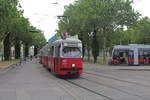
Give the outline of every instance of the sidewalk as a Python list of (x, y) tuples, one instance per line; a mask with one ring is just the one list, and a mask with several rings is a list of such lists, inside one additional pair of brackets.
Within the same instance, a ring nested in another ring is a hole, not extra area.
[(57, 85), (60, 80), (58, 79), (43, 67), (35, 60), (31, 61), (29, 61), (22, 65), (14, 68), (5, 74), (0, 76), (0, 100), (75, 100), (74, 98), (63, 89)]

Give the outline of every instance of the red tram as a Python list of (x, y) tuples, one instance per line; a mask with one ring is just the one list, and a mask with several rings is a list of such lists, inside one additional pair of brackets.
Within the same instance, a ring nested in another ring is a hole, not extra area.
[(82, 60), (82, 43), (79, 39), (71, 37), (70, 38), (54, 40), (54, 42), (51, 42), (44, 46), (40, 51), (40, 62), (43, 64), (54, 73), (56, 74), (63, 75), (78, 75), (78, 76), (82, 74), (83, 73)]

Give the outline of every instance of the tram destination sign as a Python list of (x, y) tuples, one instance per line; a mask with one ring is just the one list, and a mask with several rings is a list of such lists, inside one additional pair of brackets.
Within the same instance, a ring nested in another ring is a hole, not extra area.
[(78, 43), (64, 43), (64, 46), (75, 47), (79, 46), (78, 45)]

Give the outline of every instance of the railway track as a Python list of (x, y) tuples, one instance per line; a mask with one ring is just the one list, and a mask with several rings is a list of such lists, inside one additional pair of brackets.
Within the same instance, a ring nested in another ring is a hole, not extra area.
[(135, 96), (141, 98), (141, 99), (150, 100), (150, 98), (145, 97), (140, 95), (134, 94), (132, 92), (132, 94), (128, 92), (123, 90), (116, 87), (114, 87), (110, 85), (101, 83), (97, 81), (89, 79), (89, 76), (88, 78), (82, 77), (80, 78), (83, 79), (93, 83), (95, 83), (102, 86), (113, 89), (126, 94), (129, 95)]
[[(109, 76), (102, 75), (94, 73), (86, 72), (83, 73), (87, 74), (97, 76), (104, 78), (111, 79), (109, 80), (114, 80), (118, 81), (132, 84), (146, 87), (150, 87), (150, 85), (147, 85), (135, 82), (131, 81), (124, 80), (116, 78)], [(94, 70), (93, 72), (95, 72)]]
[[(91, 89), (81, 85), (72, 81), (68, 79), (60, 79), (60, 77), (58, 76), (56, 76), (51, 73), (48, 73), (51, 75), (49, 77), (57, 81), (57, 85), (67, 93), (75, 99), (78, 100), (85, 100), (87, 99), (82, 99), (85, 97), (82, 98), (81, 96), (73, 94), (73, 91), (69, 90), (68, 87), (67, 87), (63, 84), (67, 84), (65, 82), (69, 83), (69, 85), (70, 83), (69, 87), (72, 87), (70, 85), (74, 85), (74, 86), (79, 87), (79, 88), (89, 92), (96, 95), (101, 97), (105, 99), (102, 100), (115, 100), (111, 98), (102, 94), (95, 91)], [(44, 67), (47, 71), (49, 70)]]
[[(84, 77), (81, 77), (82, 79), (95, 83), (99, 85), (103, 85), (102, 86), (117, 90), (118, 91), (119, 91), (126, 94), (131, 95), (138, 97), (139, 97), (146, 100), (150, 100), (150, 98), (148, 98), (144, 96), (139, 95), (134, 93), (131, 93), (127, 91), (125, 91), (121, 89), (108, 84), (100, 83), (102, 82), (96, 81), (94, 80), (89, 78), (88, 76), (88, 78)], [(96, 76), (100, 77), (99, 76), (103, 78), (111, 79), (117, 81), (129, 83), (131, 84), (143, 86), (147, 88), (148, 87), (150, 87), (149, 85), (139, 84), (141, 83), (134, 82), (123, 80), (109, 76), (102, 75), (88, 72), (83, 72), (86, 73), (88, 75), (92, 75), (98, 77)]]
[[(103, 97), (108, 100), (114, 100), (114, 99), (100, 93), (93, 90), (89, 88), (74, 82), (70, 80), (66, 79), (65, 81), (67, 81), (67, 82), (76, 86), (83, 89), (88, 91), (99, 96)], [(83, 79), (83, 78), (82, 77), (82, 79)]]
[[(86, 78), (85, 76), (84, 78), (84, 75), (80, 77), (79, 81), (80, 80), (79, 82), (78, 79), (73, 80), (71, 79), (62, 79), (60, 83), (61, 83), (60, 86), (64, 88), (61, 89), (63, 89), (68, 93), (76, 98), (76, 100), (82, 100), (78, 94), (77, 95), (73, 94), (74, 93), (62, 84), (70, 84), (69, 88), (71, 86), (75, 86), (85, 91), (87, 91), (92, 94), (102, 97), (107, 100), (115, 100), (114, 98), (104, 94), (104, 93), (99, 92), (101, 91), (97, 91), (91, 87), (88, 86), (88, 83), (97, 84), (97, 86), (102, 86), (110, 89), (114, 91), (114, 90), (117, 91), (119, 92), (117, 93), (122, 93), (128, 95), (136, 97), (141, 98), (141, 100), (150, 100), (150, 98), (148, 98), (148, 97), (133, 93), (132, 92), (121, 89), (108, 84), (106, 84), (99, 82), (96, 80), (92, 79), (89, 77), (88, 76), (89, 75), (98, 76), (96, 77), (101, 77), (114, 80), (117, 81), (125, 82), (128, 83), (137, 85), (141, 85), (141, 84), (134, 82), (132, 82), (124, 80), (109, 76), (96, 74), (96, 73), (85, 72), (83, 73), (88, 74)], [(84, 80), (88, 81), (87, 82), (87, 84), (83, 84), (82, 82), (86, 82)], [(70, 94), (71, 92), (72, 94)], [(85, 100), (84, 98), (83, 100)]]

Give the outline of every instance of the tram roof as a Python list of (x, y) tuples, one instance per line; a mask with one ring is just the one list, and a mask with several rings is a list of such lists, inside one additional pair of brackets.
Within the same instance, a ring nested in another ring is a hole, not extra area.
[(54, 44), (57, 43), (64, 43), (68, 42), (75, 43), (80, 43), (82, 42), (78, 39), (74, 38), (68, 38), (64, 39), (60, 39), (55, 41)]
[(150, 50), (150, 45), (136, 44), (131, 44), (127, 45), (118, 45), (114, 46), (114, 49), (121, 50), (130, 50), (134, 48), (136, 48), (140, 50)]

